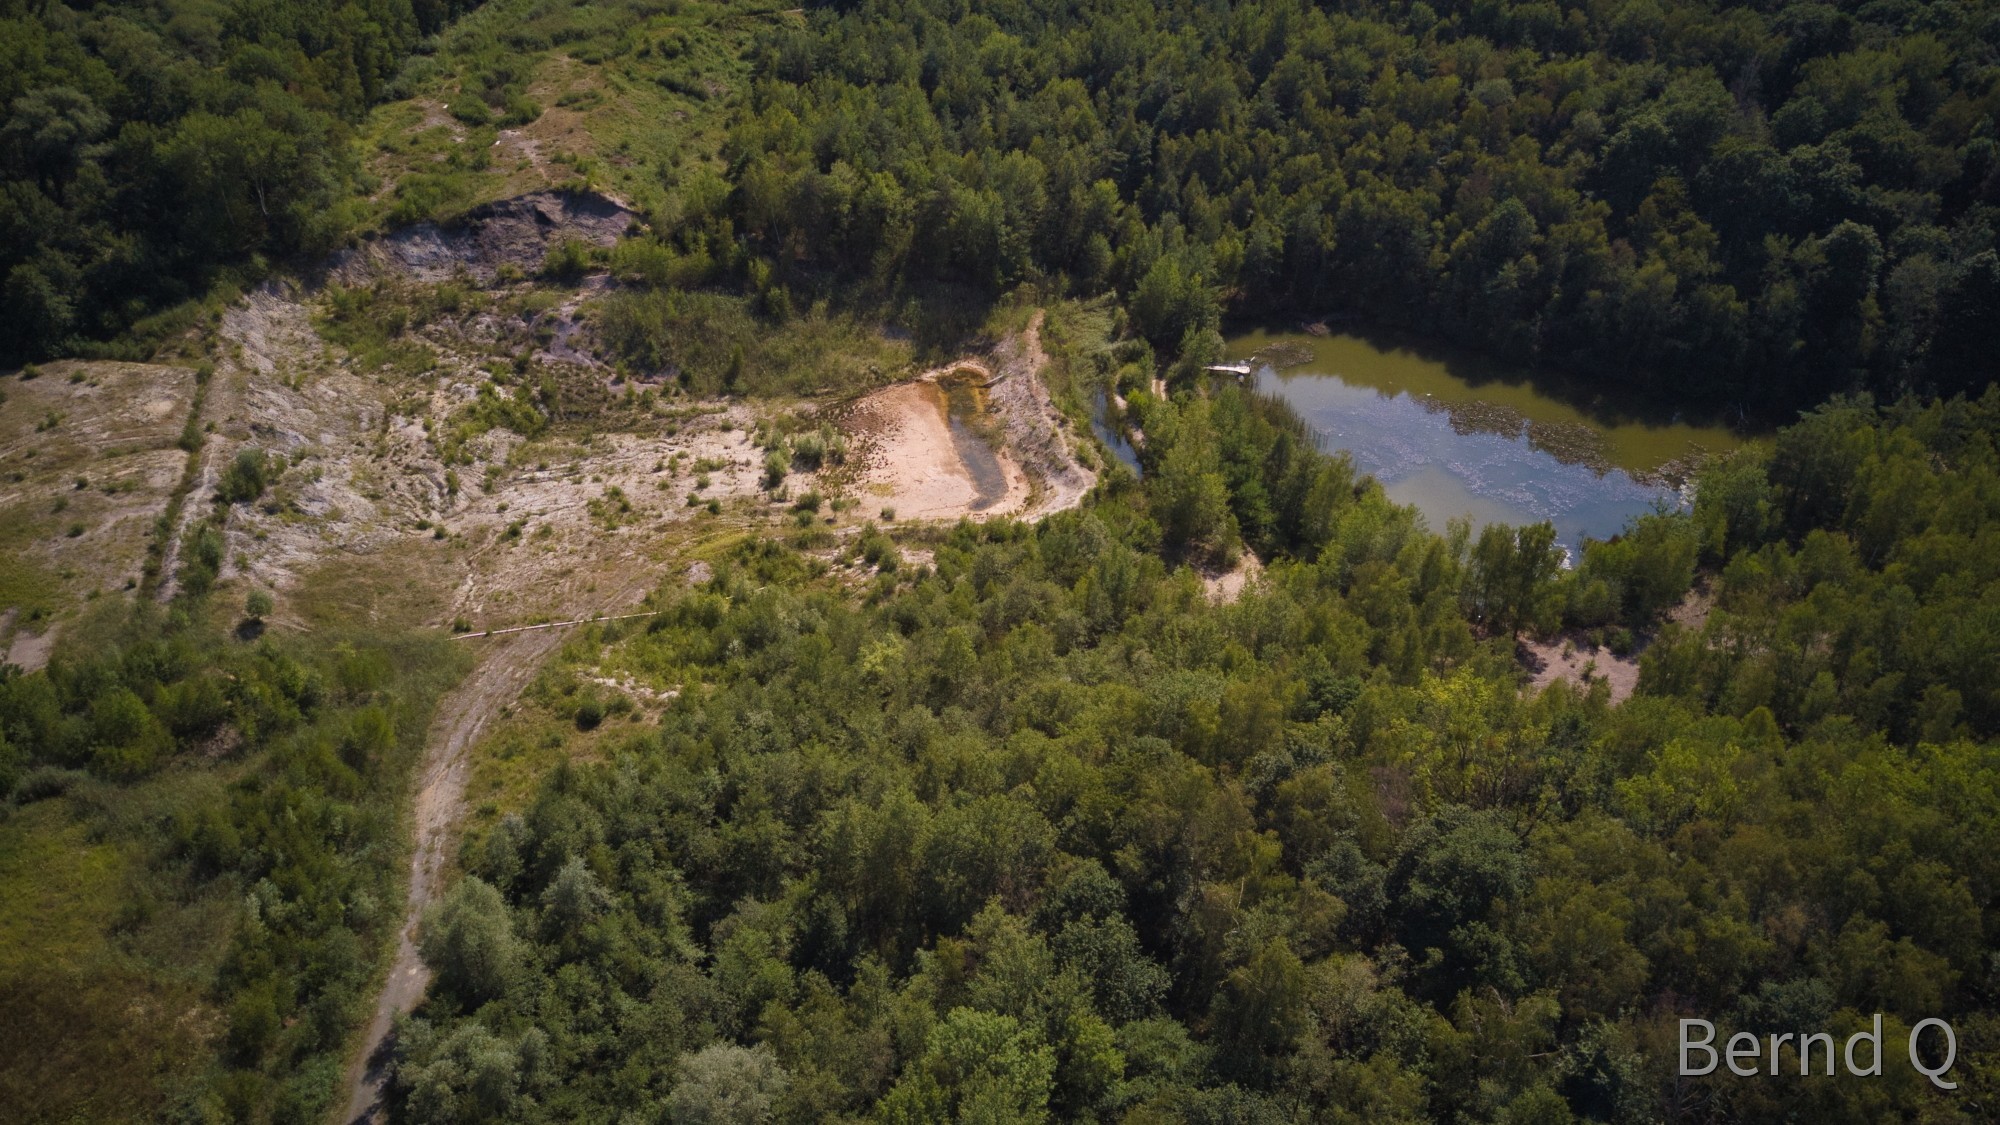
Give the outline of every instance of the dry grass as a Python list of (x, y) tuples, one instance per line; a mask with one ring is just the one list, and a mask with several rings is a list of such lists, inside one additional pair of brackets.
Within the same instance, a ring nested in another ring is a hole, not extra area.
[(0, 651), (10, 646), (46, 657), (50, 634), (86, 600), (120, 593), (139, 586), (156, 519), (165, 511), (187, 459), (177, 446), (197, 384), (193, 370), (183, 367), (107, 362), (63, 362), (45, 365), (36, 379), (6, 379), (0, 410), (0, 614)]

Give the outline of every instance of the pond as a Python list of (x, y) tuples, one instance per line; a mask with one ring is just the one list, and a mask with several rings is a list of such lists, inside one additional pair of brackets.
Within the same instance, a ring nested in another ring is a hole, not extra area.
[(1738, 447), (1743, 439), (1725, 427), (1651, 415), (1637, 409), (1558, 393), (1544, 383), (1465, 357), (1345, 334), (1316, 335), (1254, 331), (1231, 338), (1226, 353), (1230, 363), (1250, 363), (1252, 386), (1289, 403), (1312, 429), (1322, 449), (1347, 452), (1359, 470), (1377, 477), (1393, 501), (1414, 506), (1437, 531), (1451, 518), (1468, 517), (1475, 529), (1493, 522), (1521, 525), (1546, 520), (1554, 524), (1559, 541), (1574, 554), (1585, 537), (1603, 539), (1618, 533), (1632, 517), (1685, 502), (1684, 480), (1705, 455)]

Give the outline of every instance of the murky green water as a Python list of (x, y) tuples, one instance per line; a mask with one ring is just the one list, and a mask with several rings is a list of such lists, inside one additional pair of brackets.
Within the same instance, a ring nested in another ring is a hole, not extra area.
[(1092, 407), (1091, 425), (1095, 435), (1119, 462), (1123, 464), (1136, 476), (1143, 476), (1143, 470), (1137, 452), (1123, 432), (1109, 422), (1109, 405), (1105, 390), (1101, 387), (1094, 392)]
[(975, 497), (970, 510), (983, 511), (1004, 498), (1007, 490), (1006, 476), (989, 435), (997, 423), (991, 416), (983, 379), (976, 371), (967, 368), (945, 374), (936, 384), (943, 400), (948, 427), (956, 451), (974, 483)]
[(1648, 414), (1633, 407), (1554, 393), (1523, 376), (1448, 353), (1429, 354), (1352, 335), (1313, 336), (1259, 331), (1234, 337), (1226, 350), (1231, 362), (1251, 361), (1255, 387), (1289, 402), (1313, 428), (1323, 448), (1348, 451), (1359, 469), (1375, 476), (1394, 500), (1416, 506), (1436, 530), (1452, 517), (1467, 516), (1474, 524), (1552, 522), (1565, 546), (1577, 548), (1584, 537), (1605, 538), (1617, 533), (1631, 517), (1683, 499), (1676, 486), (1705, 455), (1737, 447), (1743, 439), (1726, 428)]

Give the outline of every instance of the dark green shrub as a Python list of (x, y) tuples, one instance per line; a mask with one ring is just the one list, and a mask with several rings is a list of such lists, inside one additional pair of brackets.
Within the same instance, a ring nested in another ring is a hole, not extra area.
[(224, 471), (218, 486), (218, 498), (225, 503), (232, 504), (250, 502), (261, 496), (270, 483), (271, 467), (265, 453), (260, 450), (246, 449), (239, 452)]

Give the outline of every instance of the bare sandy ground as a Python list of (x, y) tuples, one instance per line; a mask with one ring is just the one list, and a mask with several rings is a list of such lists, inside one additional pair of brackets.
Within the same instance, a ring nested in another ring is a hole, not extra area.
[(962, 516), (977, 518), (1018, 514), (1028, 501), (1031, 489), (1025, 473), (1005, 450), (994, 451), (1007, 485), (1001, 498), (979, 508), (979, 491), (950, 433), (944, 394), (931, 378), (884, 388), (858, 402), (847, 418), (862, 446), (857, 456), (864, 467), (859, 488), (865, 504), (894, 510), (897, 520), (954, 520)]
[(1621, 657), (1606, 648), (1588, 643), (1582, 636), (1565, 634), (1549, 640), (1524, 639), (1517, 642), (1517, 656), (1530, 674), (1530, 689), (1537, 693), (1558, 681), (1585, 687), (1602, 680), (1609, 685), (1611, 703), (1618, 704), (1632, 695), (1638, 682), (1641, 667), (1636, 653)]
[[(279, 625), (304, 624), (287, 592), (309, 596), (322, 619), (332, 611), (357, 624), (502, 626), (576, 615), (637, 568), (651, 573), (672, 551), (657, 533), (706, 515), (687, 495), (730, 503), (756, 496), (762, 455), (749, 442), (755, 412), (743, 403), (676, 400), (652, 412), (616, 406), (603, 365), (572, 344), (579, 302), (602, 278), (587, 278), (532, 324), (504, 312), (505, 285), (463, 315), (441, 318), (406, 336), (434, 353), (434, 368), (418, 375), (362, 370), (314, 330), (319, 291), (311, 285), (268, 283), (239, 302), (223, 318), (220, 362), (203, 410), (212, 431), (171, 549), (177, 551), (189, 525), (208, 514), (219, 473), (241, 449), (283, 456), (287, 467), (264, 498), (230, 512), (223, 579), (277, 592)], [(341, 256), (329, 272), (345, 284), (425, 282), (441, 277), (489, 278), (500, 264), (538, 264), (549, 246), (571, 236), (601, 244), (620, 232), (631, 215), (604, 198), (541, 193), (490, 205), (449, 231), (421, 224)], [(452, 464), (438, 438), (489, 383), (491, 364), (525, 350), (592, 414), (586, 434), (557, 430), (531, 443), (502, 428), (465, 441), (464, 458)]]
[[(1038, 309), (1024, 332), (1002, 342), (989, 357), (966, 357), (923, 373), (914, 380), (884, 388), (859, 399), (845, 412), (844, 423), (857, 442), (856, 456), (862, 467), (856, 487), (865, 504), (894, 509), (897, 519), (945, 520), (1010, 516), (1033, 519), (1077, 505), (1095, 483), (1095, 474), (1078, 462), (1069, 444), (1068, 423), (1054, 405), (1040, 376), (1047, 359), (1038, 341), (1043, 315)], [(984, 382), (987, 434), (1006, 486), (1001, 497), (981, 505), (978, 487), (952, 435), (941, 378), (969, 375)]]
[(1239, 600), (1246, 588), (1253, 584), (1263, 574), (1263, 565), (1254, 553), (1246, 550), (1242, 554), (1235, 567), (1225, 572), (1210, 574), (1204, 573), (1202, 580), (1210, 600), (1219, 604), (1229, 604)]
[[(31, 670), (45, 665), (66, 613), (93, 595), (116, 595), (139, 585), (155, 522), (167, 508), (187, 461), (176, 443), (189, 412), (196, 385), (192, 369), (165, 365), (107, 362), (60, 362), (43, 365), (38, 379), (6, 379), (0, 410), (0, 570), (9, 601), (1, 603), (0, 630), (0, 659)], [(22, 604), (37, 604), (53, 614), (30, 623)]]
[[(1547, 640), (1523, 639), (1517, 643), (1516, 656), (1530, 675), (1530, 690), (1538, 692), (1559, 681), (1585, 687), (1598, 680), (1608, 684), (1613, 705), (1631, 697), (1640, 677), (1640, 657), (1652, 638), (1644, 636), (1629, 654), (1621, 657), (1600, 646), (1590, 644), (1581, 633), (1566, 633)], [(1703, 578), (1665, 616), (1665, 626), (1698, 632), (1703, 627), (1717, 599), (1710, 580)]]

